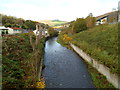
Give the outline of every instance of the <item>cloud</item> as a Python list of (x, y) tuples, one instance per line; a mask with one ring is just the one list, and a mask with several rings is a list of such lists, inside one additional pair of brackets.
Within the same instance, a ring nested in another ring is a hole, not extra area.
[(85, 17), (91, 12), (92, 12), (94, 16), (96, 16), (112, 11), (112, 8), (117, 8), (117, 4), (118, 2), (114, 0), (102, 1), (104, 0), (10, 0), (12, 1), (7, 3), (7, 1), (6, 0), (2, 0), (5, 2), (1, 4), (0, 3), (0, 7), (3, 9), (0, 9), (0, 12), (10, 15), (11, 15), (24, 18), (25, 19), (39, 20), (44, 19), (58, 19), (70, 21), (76, 19), (76, 18)]

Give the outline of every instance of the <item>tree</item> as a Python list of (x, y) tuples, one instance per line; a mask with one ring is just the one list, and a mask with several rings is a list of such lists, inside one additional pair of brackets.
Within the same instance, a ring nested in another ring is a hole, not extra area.
[(24, 29), (28, 29), (28, 26), (24, 24), (20, 27)]
[(29, 20), (25, 20), (21, 18), (17, 18), (13, 16), (9, 16), (1, 14), (0, 15), (2, 15), (2, 25), (6, 26), (7, 27), (20, 27), (21, 29), (21, 27), (25, 29), (35, 30), (35, 21)]
[(95, 17), (94, 18), (91, 12), (89, 15), (89, 16), (86, 17), (85, 20), (86, 18), (87, 27), (88, 29), (94, 27), (96, 22)]
[(8, 23), (4, 24), (5, 27), (12, 27), (12, 24)]
[(24, 24), (29, 28), (27, 29), (34, 30), (35, 30), (36, 26), (34, 21), (30, 20), (26, 20)]
[(53, 29), (55, 28), (49, 27), (48, 30), (48, 32), (51, 37), (56, 36), (57, 36), (58, 32)]
[(21, 18), (18, 18), (16, 21), (17, 24), (21, 26), (24, 24), (25, 20)]
[(72, 28), (72, 32), (74, 33), (78, 33), (82, 31), (87, 29), (86, 22), (87, 21), (83, 18), (77, 18), (75, 22), (73, 23)]

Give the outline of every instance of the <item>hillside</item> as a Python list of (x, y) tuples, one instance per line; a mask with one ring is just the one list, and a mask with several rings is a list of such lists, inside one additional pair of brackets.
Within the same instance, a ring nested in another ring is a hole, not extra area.
[(118, 24), (113, 24), (109, 25), (104, 25), (96, 26), (96, 27), (89, 30), (84, 31), (79, 33), (72, 36), (73, 40), (72, 43), (73, 43), (78, 46), (86, 52), (91, 56), (97, 60), (101, 63), (105, 65), (110, 68), (112, 72), (117, 73), (118, 73)]
[(54, 27), (55, 26), (59, 26), (65, 23), (68, 23), (66, 21), (54, 20), (40, 20), (37, 22), (48, 24), (50, 26)]
[[(110, 24), (108, 25), (101, 25), (94, 27), (94, 28), (83, 31), (82, 32), (71, 35), (68, 35), (69, 37), (67, 37), (66, 32), (66, 31), (61, 32), (61, 33), (58, 38), (58, 41), (64, 45), (64, 41), (67, 46), (67, 41), (72, 43), (79, 47), (93, 58), (96, 60), (97, 60), (102, 64), (106, 65), (109, 69), (110, 67), (111, 72), (116, 73), (118, 73), (118, 26), (120, 25), (116, 24)], [(73, 39), (70, 41), (69, 39), (70, 36)], [(66, 43), (64, 39), (66, 38)]]

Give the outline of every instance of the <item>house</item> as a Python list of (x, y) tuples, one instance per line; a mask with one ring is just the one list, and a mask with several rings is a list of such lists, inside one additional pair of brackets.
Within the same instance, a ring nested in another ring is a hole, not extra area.
[(22, 33), (23, 31), (23, 29), (21, 28), (13, 27), (9, 27), (11, 28), (7, 28), (9, 29), (9, 33), (12, 34)]
[(108, 23), (110, 24), (119, 22), (120, 20), (119, 21), (120, 16), (118, 11), (112, 11), (114, 12), (110, 12), (96, 17), (96, 25)]
[(4, 27), (5, 26), (0, 26), (0, 35), (3, 34), (8, 34), (8, 28)]
[[(36, 23), (36, 30), (33, 31), (35, 35), (39, 35), (40, 32), (42, 33), (40, 35), (47, 37), (50, 35), (48, 34), (48, 29), (46, 29), (45, 27), (44, 28), (42, 27), (43, 23)], [(39, 32), (39, 31), (41, 31)], [(38, 32), (37, 32), (38, 31)]]
[(23, 29), (22, 28), (12, 27), (7, 27), (7, 28), (3, 26), (0, 26), (0, 34), (7, 34), (11, 35), (19, 33), (22, 33), (23, 31)]
[(102, 17), (96, 20), (96, 25), (103, 24), (104, 24), (108, 22), (108, 16), (103, 16), (105, 17)]

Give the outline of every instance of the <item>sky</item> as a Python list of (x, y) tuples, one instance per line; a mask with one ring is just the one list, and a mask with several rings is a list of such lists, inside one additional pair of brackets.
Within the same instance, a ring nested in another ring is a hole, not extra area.
[(8, 15), (15, 16), (19, 18), (22, 18), (26, 20), (32, 20), (36, 21), (41, 20), (51, 20), (58, 19), (64, 21), (71, 21), (76, 19), (77, 18), (83, 18), (87, 17), (90, 12), (91, 14), (92, 12), (93, 16), (98, 16), (106, 13), (109, 12), (113, 11), (113, 7), (114, 8), (117, 10), (119, 0), (0, 0), (0, 13)]

